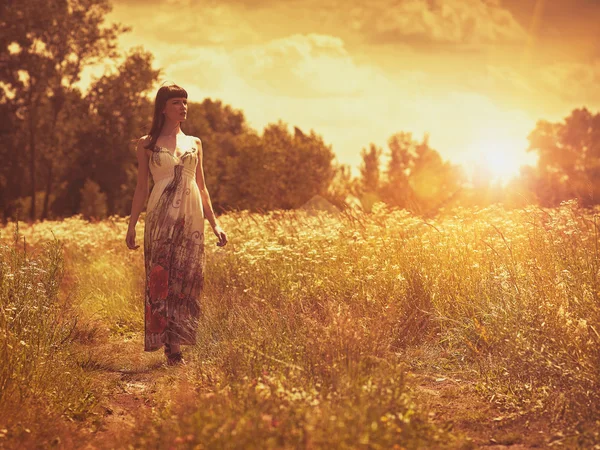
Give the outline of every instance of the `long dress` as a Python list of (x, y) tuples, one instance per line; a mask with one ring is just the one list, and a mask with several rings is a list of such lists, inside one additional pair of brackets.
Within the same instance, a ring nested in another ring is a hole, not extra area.
[(204, 251), (204, 217), (201, 196), (195, 178), (198, 161), (198, 149), (192, 137), (186, 137), (186, 151), (179, 157), (162, 147), (155, 146), (148, 165), (154, 182), (148, 201), (144, 232), (145, 288), (145, 351), (159, 350), (165, 343), (189, 345), (195, 344), (197, 327), (203, 290), (205, 258)]

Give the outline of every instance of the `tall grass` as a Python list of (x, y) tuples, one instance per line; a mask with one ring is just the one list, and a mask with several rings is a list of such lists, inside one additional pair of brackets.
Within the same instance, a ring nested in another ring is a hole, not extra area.
[(18, 442), (25, 442), (33, 436), (44, 436), (46, 423), (38, 421), (40, 417), (65, 417), (71, 419), (82, 419), (96, 401), (90, 392), (88, 379), (80, 369), (72, 355), (69, 344), (76, 325), (76, 315), (67, 297), (60, 295), (60, 286), (64, 273), (63, 247), (58, 240), (48, 240), (34, 249), (27, 246), (27, 241), (20, 238), (18, 228), (15, 228), (13, 238), (0, 241), (0, 418), (0, 438), (7, 438), (8, 433)]
[[(460, 446), (463, 441), (429, 424), (411, 398), (407, 371), (428, 367), (436, 371), (461, 371), (475, 374), (481, 394), (511, 411), (539, 415), (554, 421), (593, 426), (600, 418), (600, 331), (598, 217), (595, 211), (582, 211), (572, 202), (555, 209), (527, 208), (509, 211), (497, 206), (479, 210), (456, 209), (428, 221), (376, 204), (372, 214), (313, 215), (300, 211), (263, 214), (233, 213), (219, 218), (231, 241), (225, 248), (217, 248), (207, 227), (207, 263), (203, 313), (197, 345), (186, 353), (190, 362), (180, 377), (170, 378), (158, 392), (165, 398), (157, 417), (144, 419), (131, 438), (136, 446), (209, 445), (224, 447), (344, 448), (360, 443), (374, 448)], [(141, 331), (143, 274), (142, 251), (130, 252), (124, 245), (126, 220), (113, 218), (92, 225), (75, 217), (61, 223), (38, 224), (23, 232), (31, 242), (46, 240), (50, 230), (65, 240), (69, 278), (82, 285), (78, 307), (88, 315), (97, 315), (115, 333)], [(439, 360), (413, 360), (415, 347), (438, 348)]]
[(298, 212), (257, 216), (241, 214), (228, 216), (226, 224), (233, 238), (229, 254), (218, 259), (213, 256), (207, 277), (212, 299), (207, 300), (207, 313), (213, 316), (206, 323), (213, 338), (234, 323), (224, 341), (252, 343), (265, 355), (301, 366), (325, 386), (336, 383), (367, 361), (395, 362), (406, 348), (432, 342), (452, 355), (456, 369), (469, 365), (479, 372), (481, 389), (491, 398), (509, 408), (545, 414), (549, 419), (593, 423), (600, 418), (600, 309), (598, 285), (598, 216), (593, 212), (580, 210), (572, 201), (550, 211), (534, 207), (509, 211), (497, 206), (477, 211), (458, 209), (429, 223), (400, 211), (377, 208), (372, 216), (350, 215), (342, 218), (310, 217)]
[[(143, 295), (144, 271), (142, 250), (131, 252), (124, 245), (124, 238), (127, 227), (126, 218), (112, 217), (100, 222), (89, 222), (78, 215), (61, 221), (44, 221), (20, 229), (27, 242), (34, 245), (56, 239), (61, 242), (65, 277), (63, 281), (62, 290), (85, 321), (100, 322), (112, 332), (119, 334), (124, 334), (141, 329), (143, 322)], [(143, 245), (143, 213), (138, 228), (138, 243)], [(9, 229), (0, 230), (0, 238), (9, 239)]]
[[(597, 297), (598, 255), (597, 216), (592, 212), (579, 210), (573, 202), (554, 210), (531, 208), (509, 211), (497, 206), (475, 211), (459, 209), (428, 222), (403, 212), (377, 207), (372, 215), (309, 216), (302, 212), (275, 212), (267, 215), (231, 214), (221, 220), (231, 237), (231, 246), (221, 249), (208, 248), (207, 292), (194, 377), (204, 388), (214, 391), (209, 401), (193, 400), (200, 405), (180, 413), (176, 422), (161, 427), (157, 440), (189, 435), (192, 443), (207, 441), (199, 424), (219, 424), (218, 428), (245, 437), (248, 427), (261, 425), (259, 410), (280, 421), (299, 425), (295, 430), (270, 428), (269, 438), (274, 446), (295, 447), (310, 441), (318, 448), (364, 441), (387, 446), (394, 442), (409, 448), (433, 445), (437, 431), (419, 429), (418, 413), (412, 423), (429, 444), (417, 443), (405, 432), (387, 435), (386, 417), (402, 417), (417, 411), (379, 393), (363, 401), (361, 396), (373, 385), (390, 395), (383, 374), (402, 373), (402, 364), (415, 368), (426, 365), (441, 370), (476, 372), (482, 394), (514, 413), (542, 415), (552, 421), (589, 426), (581, 439), (595, 439), (592, 430), (600, 416), (599, 305)], [(266, 401), (246, 400), (249, 390), (254, 397), (266, 370), (279, 393)], [(437, 345), (445, 361), (413, 361), (413, 347)], [(295, 389), (303, 399), (307, 392), (319, 407), (291, 406), (285, 396)], [(446, 435), (442, 442), (458, 445)], [(404, 385), (399, 375), (392, 384)], [(357, 414), (346, 414), (353, 404)]]

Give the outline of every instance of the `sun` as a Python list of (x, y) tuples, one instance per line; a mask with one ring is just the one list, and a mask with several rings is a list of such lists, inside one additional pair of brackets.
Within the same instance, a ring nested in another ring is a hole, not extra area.
[(473, 142), (469, 149), (469, 165), (472, 168), (474, 176), (485, 177), (489, 183), (505, 185), (512, 179), (519, 175), (521, 166), (527, 165), (532, 163), (530, 155), (526, 154), (525, 149), (526, 144), (517, 139), (511, 139), (500, 137), (496, 138), (486, 137)]
[(480, 149), (482, 153), (482, 159), (488, 169), (494, 178), (503, 183), (505, 183), (519, 174), (519, 169), (522, 164), (522, 162), (512, 148), (507, 143), (496, 142), (491, 142), (483, 143)]

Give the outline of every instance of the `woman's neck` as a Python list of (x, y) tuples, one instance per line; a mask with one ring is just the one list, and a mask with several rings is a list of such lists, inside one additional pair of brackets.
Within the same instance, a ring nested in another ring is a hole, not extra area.
[(180, 126), (180, 122), (171, 123), (167, 121), (165, 121), (160, 134), (162, 136), (176, 136), (183, 133), (182, 132)]

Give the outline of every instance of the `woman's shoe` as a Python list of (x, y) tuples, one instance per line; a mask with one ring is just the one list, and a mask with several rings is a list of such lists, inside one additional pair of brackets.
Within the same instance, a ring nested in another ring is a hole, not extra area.
[(170, 353), (167, 357), (167, 365), (171, 366), (180, 365), (185, 365), (185, 360), (184, 362), (183, 356), (181, 352), (177, 352), (179, 353)]
[(166, 343), (165, 344), (165, 354), (167, 358), (167, 365), (173, 366), (176, 365), (184, 365), (185, 363), (181, 352), (173, 353), (172, 353), (170, 344)]

